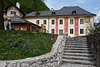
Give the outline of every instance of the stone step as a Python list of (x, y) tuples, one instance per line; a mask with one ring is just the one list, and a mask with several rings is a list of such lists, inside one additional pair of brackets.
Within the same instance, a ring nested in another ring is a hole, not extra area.
[(82, 42), (78, 43), (78, 42), (73, 43), (71, 42), (67, 42), (66, 45), (69, 44), (77, 45), (81, 44), (79, 45), (83, 44), (81, 45), (87, 45), (87, 43), (80, 43)]
[(95, 58), (95, 55), (91, 54), (92, 55), (80, 54), (72, 54), (74, 53), (71, 54), (65, 53), (62, 55), (67, 56), (80, 56), (87, 57), (91, 57)]
[(88, 54), (92, 53), (96, 53), (95, 52), (89, 51), (70, 51), (64, 50), (65, 53), (90, 53)]
[(66, 59), (74, 59), (78, 60), (76, 59), (85, 60), (91, 60), (89, 61), (94, 60), (96, 59), (93, 57), (80, 56), (71, 56), (63, 55), (63, 57), (61, 58)]
[(69, 50), (67, 49), (74, 50), (91, 50), (91, 49), (87, 47), (88, 48), (69, 48), (65, 47), (64, 50)]
[(71, 43), (78, 42), (83, 42), (87, 43), (87, 41), (75, 41), (71, 40), (73, 41), (65, 41), (68, 42), (73, 42)]
[(73, 47), (77, 46), (82, 47), (80, 46), (84, 47), (88, 47), (88, 45), (66, 45), (64, 46), (69, 47), (73, 46), (71, 47), (75, 46)]
[(82, 38), (84, 37), (80, 38), (68, 38), (71, 39), (88, 39), (86, 37)]
[(70, 63), (81, 64), (94, 65), (95, 65), (95, 63), (91, 61), (85, 60), (77, 60), (69, 59), (65, 60), (67, 59), (62, 59), (62, 61), (66, 63)]
[(65, 42), (87, 42), (87, 40), (68, 40)]
[(82, 64), (70, 63), (65, 63), (60, 66), (61, 67), (97, 67), (94, 65), (88, 64), (90, 65), (86, 64)]
[(87, 41), (87, 39), (68, 39), (68, 41)]
[(88, 46), (69, 46), (65, 45), (65, 48), (88, 48)]
[(77, 39), (79, 40), (75, 39), (77, 40), (71, 39), (67, 39), (67, 41), (88, 41), (85, 39), (82, 40), (81, 38), (81, 40)]
[(66, 51), (72, 51), (75, 52), (73, 51), (78, 52), (91, 52), (87, 50), (63, 50)]
[(89, 46), (86, 44), (76, 44), (66, 43), (65, 46), (68, 46), (66, 45), (71, 46), (71, 45), (74, 46), (72, 45), (79, 46)]
[(72, 48), (64, 48), (64, 51), (83, 51), (92, 52), (94, 52), (92, 53), (97, 52), (93, 50), (88, 48), (86, 49), (76, 48), (78, 49)]
[(88, 56), (94, 56), (94, 54), (84, 53), (63, 53), (66, 55), (74, 55), (79, 56), (77, 55)]

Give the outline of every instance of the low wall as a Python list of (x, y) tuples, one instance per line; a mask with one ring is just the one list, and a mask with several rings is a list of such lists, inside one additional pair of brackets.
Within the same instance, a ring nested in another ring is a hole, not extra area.
[(59, 67), (61, 62), (61, 58), (62, 56), (65, 43), (66, 39), (66, 35), (59, 35), (54, 45), (53, 46), (53, 47), (50, 53), (47, 53), (47, 54), (32, 58), (28, 58), (20, 60), (16, 60), (6, 61), (0, 61), (0, 67)]
[(89, 47), (90, 48), (92, 48), (92, 51), (95, 51), (93, 52), (96, 58), (96, 66), (99, 67), (100, 67), (100, 32), (96, 32), (87, 36)]

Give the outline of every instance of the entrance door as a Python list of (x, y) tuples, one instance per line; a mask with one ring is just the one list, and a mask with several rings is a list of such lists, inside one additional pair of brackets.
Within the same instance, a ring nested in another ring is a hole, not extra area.
[(62, 35), (63, 34), (63, 30), (61, 30), (63, 29), (59, 30), (59, 35)]

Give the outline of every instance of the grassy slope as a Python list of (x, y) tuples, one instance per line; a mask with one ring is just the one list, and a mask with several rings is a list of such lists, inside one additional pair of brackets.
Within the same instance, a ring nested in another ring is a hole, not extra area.
[(38, 56), (44, 54), (48, 52), (50, 52), (52, 46), (55, 41), (57, 36), (53, 34), (41, 33), (37, 32), (33, 32), (33, 33), (28, 31), (24, 32), (26, 31), (0, 31), (0, 60), (10, 60), (23, 59), (25, 58)]
[(45, 3), (41, 0), (5, 0), (4, 4), (5, 2), (5, 8), (12, 3), (12, 4), (16, 4), (16, 2), (19, 2), (21, 5), (21, 9), (24, 13), (28, 13), (34, 11), (40, 11), (49, 10), (49, 9)]

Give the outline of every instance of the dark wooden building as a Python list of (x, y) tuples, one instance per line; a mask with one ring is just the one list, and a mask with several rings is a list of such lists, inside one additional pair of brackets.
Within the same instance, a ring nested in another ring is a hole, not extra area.
[[(25, 20), (24, 19), (18, 16), (16, 16), (17, 15), (13, 16), (12, 18), (8, 19), (8, 23), (10, 23), (11, 24), (11, 28), (12, 30), (24, 30), (24, 31), (38, 31), (38, 32), (42, 32), (42, 30), (41, 30), (42, 28), (39, 26), (31, 22)], [(9, 24), (8, 24), (9, 25)], [(9, 26), (8, 27), (9, 27)]]

